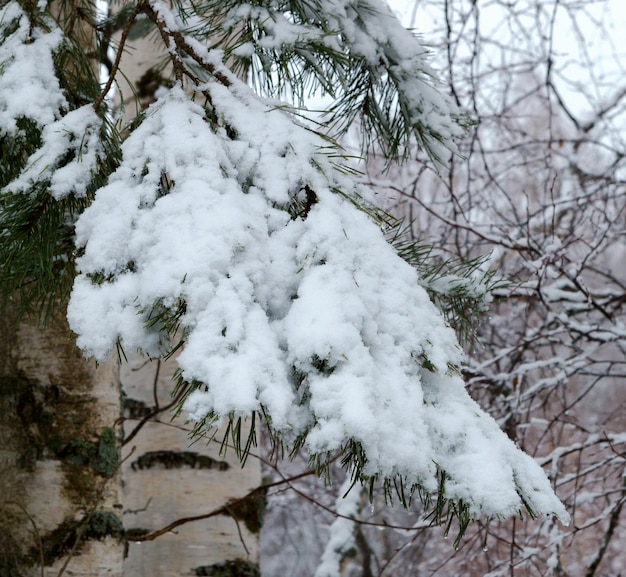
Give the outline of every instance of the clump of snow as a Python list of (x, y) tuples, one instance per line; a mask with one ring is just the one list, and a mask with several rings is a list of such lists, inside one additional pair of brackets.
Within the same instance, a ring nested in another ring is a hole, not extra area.
[(84, 196), (97, 168), (98, 161), (102, 153), (100, 134), (101, 121), (91, 105), (87, 105), (68, 113), (63, 117), (44, 126), (41, 146), (27, 161), (25, 169), (5, 190), (12, 192), (23, 191), (33, 187), (37, 182), (46, 182), (50, 194), (58, 200), (72, 193), (78, 196)]
[(33, 27), (17, 2), (9, 2), (0, 8), (0, 81), (0, 131), (9, 134), (14, 134), (17, 129), (17, 119), (28, 118), (43, 126), (59, 118), (60, 110), (67, 105), (54, 70), (52, 53), (58, 48), (63, 39), (61, 31), (55, 27), (49, 32)]
[(204, 110), (177, 86), (156, 102), (123, 146), (123, 162), (76, 224), (77, 244), (84, 249), (67, 316), (83, 350), (103, 359), (121, 338), (123, 345), (160, 355), (172, 346), (162, 335), (159, 314), (178, 314), (185, 345), (177, 360), (185, 380), (204, 383), (186, 399), (185, 410), (197, 421), (212, 413), (244, 415), (262, 408), (276, 431), (286, 439), (307, 433), (307, 448), (317, 455), (343, 448), (349, 438), (361, 444), (367, 459), (365, 475), (401, 476), (435, 492), (440, 470), (447, 472), (447, 496), (465, 501), (473, 515), (511, 515), (523, 508), (518, 491), (536, 512), (553, 513), (566, 521), (567, 515), (540, 467), (516, 447), (466, 393), (462, 379), (449, 369), (462, 360), (455, 336), (420, 286), (415, 270), (399, 257), (385, 239), (378, 225), (355, 206), (355, 189), (320, 151), (325, 142), (282, 111), (263, 102), (234, 78), (230, 87), (211, 82), (201, 89), (209, 92), (219, 127), (209, 125)]

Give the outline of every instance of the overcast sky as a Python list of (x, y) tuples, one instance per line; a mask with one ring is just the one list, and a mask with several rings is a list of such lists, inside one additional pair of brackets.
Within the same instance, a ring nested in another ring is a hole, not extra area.
[[(477, 0), (483, 37), (493, 40), (499, 38), (505, 43), (515, 43), (516, 39), (512, 40), (511, 22), (535, 36), (537, 45), (541, 45), (540, 34), (547, 36), (550, 30), (550, 18), (555, 14), (552, 52), (554, 61), (555, 82), (582, 120), (595, 108), (601, 106), (626, 84), (626, 0), (545, 1), (541, 2), (543, 16), (538, 19), (534, 8), (535, 0), (519, 0), (500, 2)], [(426, 41), (439, 44), (445, 29), (442, 10), (443, 2), (431, 0), (390, 0), (391, 5), (401, 17), (406, 26), (414, 28)], [(453, 0), (450, 5), (468, 11), (471, 6), (470, 0)]]

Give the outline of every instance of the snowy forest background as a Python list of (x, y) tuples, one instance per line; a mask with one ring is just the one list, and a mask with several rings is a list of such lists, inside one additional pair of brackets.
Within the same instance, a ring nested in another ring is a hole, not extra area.
[[(97, 479), (97, 489), (87, 502), (88, 518), (103, 504), (122, 500), (107, 488), (120, 473), (128, 491), (123, 509), (127, 572), (146, 573), (139, 556), (153, 556), (155, 566), (170, 560), (182, 540), (194, 548), (217, 542), (227, 560), (235, 547), (251, 560), (259, 559), (262, 577), (510, 576), (619, 577), (626, 566), (624, 504), (626, 500), (626, 327), (626, 186), (626, 50), (621, 37), (624, 14), (617, 0), (416, 0), (395, 6), (432, 52), (430, 62), (440, 73), (440, 88), (471, 120), (467, 137), (458, 141), (458, 155), (437, 147), (440, 163), (422, 149), (398, 164), (388, 162), (389, 150), (379, 150), (373, 140), (367, 161), (357, 161), (357, 179), (377, 191), (376, 203), (402, 220), (402, 239), (396, 245), (419, 259), (423, 285), (454, 327), (465, 353), (462, 377), (471, 394), (513, 440), (542, 466), (572, 519), (567, 527), (550, 517), (478, 520), (456, 541), (455, 527), (431, 526), (417, 498), (409, 507), (388, 506), (380, 489), (370, 503), (366, 491), (351, 490), (348, 500), (342, 497), (351, 485), (337, 459), (329, 464), (330, 485), (321, 484), (303, 451), (292, 460), (280, 458), (262, 433), (241, 475), (235, 461), (222, 461), (214, 446), (205, 457), (198, 444), (186, 446), (189, 423), (169, 421), (172, 390), (169, 364), (130, 358), (121, 371), (126, 396), (122, 461)], [(171, 83), (166, 66), (155, 76), (120, 84), (129, 117), (154, 100), (155, 92)], [(238, 502), (220, 502), (236, 482), (239, 496), (262, 482), (267, 490), (253, 494), (257, 525), (246, 524)], [(360, 156), (362, 140), (358, 118), (341, 140), (348, 152)], [(78, 558), (76, 543), (65, 542), (59, 576)], [(209, 537), (203, 520), (192, 515), (213, 508), (218, 524)], [(219, 489), (207, 489), (219, 468), (227, 472)], [(233, 574), (255, 575), (253, 565), (229, 566)], [(210, 574), (197, 563), (179, 563), (197, 575)], [(175, 452), (182, 461), (172, 464), (160, 459)], [(306, 217), (311, 207), (308, 195), (300, 208)], [(150, 61), (156, 55), (137, 52), (134, 57)], [(4, 464), (11, 460), (11, 451), (0, 452)], [(111, 70), (110, 54), (98, 56)], [(37, 515), (21, 517), (36, 527)], [(135, 39), (143, 42), (144, 31), (134, 29)], [(0, 559), (11, 559), (8, 545)]]

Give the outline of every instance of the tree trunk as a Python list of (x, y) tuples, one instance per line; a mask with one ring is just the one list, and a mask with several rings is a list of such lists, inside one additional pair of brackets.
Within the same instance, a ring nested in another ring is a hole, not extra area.
[[(125, 435), (129, 442), (123, 447), (124, 521), (130, 539), (128, 557), (125, 563), (125, 577), (209, 575), (219, 567), (220, 575), (253, 576), (258, 572), (258, 537), (263, 509), (262, 495), (229, 506), (233, 500), (242, 497), (261, 484), (260, 463), (251, 457), (243, 469), (232, 449), (220, 456), (220, 444), (202, 439), (192, 445), (184, 416), (173, 419), (168, 404), (172, 402), (170, 394), (173, 384), (171, 377), (177, 363), (137, 357), (122, 365), (122, 380), (124, 392)], [(131, 541), (147, 536), (175, 521), (209, 514), (227, 505), (224, 510), (207, 518), (184, 523), (152, 540), (141, 542)], [(140, 432), (131, 438), (138, 426)]]
[[(138, 433), (123, 446), (123, 484), (124, 524), (128, 532), (129, 548), (124, 567), (125, 577), (210, 575), (217, 570), (221, 576), (253, 576), (258, 574), (259, 550), (259, 533), (263, 508), (262, 496), (251, 498), (238, 505), (228, 505), (232, 500), (240, 498), (262, 483), (260, 461), (251, 457), (243, 468), (232, 450), (220, 456), (220, 443), (201, 440), (192, 445), (184, 415), (174, 420), (169, 409), (159, 411), (172, 402), (170, 394), (173, 388), (172, 374), (176, 368), (175, 360), (165, 361), (129, 355), (129, 362), (121, 365), (121, 379), (125, 397), (124, 432), (127, 440), (139, 424)], [(166, 54), (161, 44), (151, 34), (128, 43), (120, 63), (121, 76), (117, 85), (116, 104), (124, 107), (126, 122), (152, 103), (159, 88), (171, 83), (171, 66), (160, 67)], [(204, 519), (182, 524), (152, 540), (136, 541), (180, 519), (204, 515), (225, 506), (224, 512)]]
[(98, 365), (83, 358), (65, 321), (64, 307), (60, 307), (48, 328), (42, 329), (33, 323), (18, 323), (9, 314), (0, 318), (0, 485), (4, 494), (0, 498), (0, 576), (7, 577), (71, 574), (121, 576), (124, 547), (124, 535), (120, 517), (119, 492), (119, 435), (120, 393), (118, 372), (115, 362)]

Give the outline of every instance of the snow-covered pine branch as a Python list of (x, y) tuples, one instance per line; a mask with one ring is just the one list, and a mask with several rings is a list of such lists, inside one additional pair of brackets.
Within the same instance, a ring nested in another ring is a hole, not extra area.
[(441, 167), (451, 153), (458, 153), (456, 144), (464, 135), (467, 122), (438, 80), (438, 75), (429, 64), (429, 51), (416, 36), (403, 27), (386, 3), (376, 0), (265, 0), (250, 2), (243, 0), (210, 0), (192, 8), (184, 1), (175, 2), (181, 15), (179, 26), (219, 47), (237, 71), (250, 76), (255, 87), (262, 93), (273, 97), (293, 99), (299, 104), (316, 91), (332, 98), (334, 102), (328, 107), (325, 122), (336, 135), (343, 133), (356, 123), (360, 126), (364, 148), (379, 146), (390, 160), (409, 157), (417, 144)]
[[(68, 310), (69, 320), (85, 353), (104, 359), (118, 344), (162, 356), (179, 349), (180, 380), (190, 385), (183, 407), (199, 427), (258, 413), (272, 430), (277, 441), (293, 448), (304, 444), (322, 470), (339, 451), (351, 476), (362, 483), (378, 481), (402, 494), (415, 492), (435, 509), (435, 519), (458, 516), (462, 529), (477, 515), (506, 516), (521, 512), (554, 514), (566, 523), (568, 516), (539, 465), (518, 449), (468, 395), (457, 371), (463, 359), (454, 335), (419, 283), (416, 270), (397, 254), (366, 207), (370, 192), (357, 186), (349, 171), (337, 164), (340, 151), (275, 103), (267, 103), (221, 65), (218, 53), (205, 51), (199, 40), (178, 28), (181, 20), (158, 1), (144, 4), (173, 56), (177, 75), (193, 79), (186, 91), (178, 84), (162, 93), (122, 144), (122, 159), (76, 222), (77, 273)], [(70, 114), (62, 110), (43, 124), (42, 157), (32, 153), (21, 175), (3, 185), (2, 196), (30, 202), (26, 188), (40, 157), (53, 160), (41, 168), (54, 203), (80, 196), (89, 186), (68, 186), (63, 194), (56, 185), (63, 150), (72, 150), (74, 138), (46, 138), (46, 127)], [(78, 184), (93, 173), (92, 155), (84, 155), (88, 162), (71, 164)], [(430, 94), (412, 84), (407, 99), (416, 102)], [(22, 41), (3, 36), (10, 50), (3, 67)], [(442, 109), (433, 112), (437, 126)]]
[(99, 83), (86, 53), (68, 36), (64, 35), (51, 16), (45, 12), (43, 4), (7, 2), (0, 9), (0, 259), (3, 281), (0, 285), (0, 303), (5, 304), (18, 296), (21, 311), (46, 316), (58, 305), (57, 299), (67, 299), (73, 280), (73, 226), (76, 215), (88, 205), (95, 189), (102, 185), (119, 159), (119, 137), (104, 114), (96, 115), (92, 105), (100, 91)]

